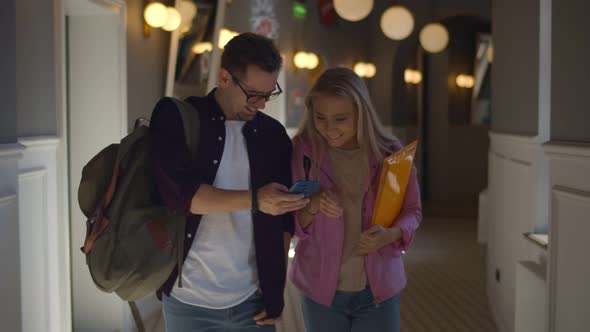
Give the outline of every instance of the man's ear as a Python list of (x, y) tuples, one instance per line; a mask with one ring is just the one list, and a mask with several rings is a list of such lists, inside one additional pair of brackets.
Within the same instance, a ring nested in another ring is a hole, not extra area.
[(219, 87), (224, 88), (228, 87), (232, 82), (232, 78), (230, 73), (224, 68), (220, 68), (219, 73)]

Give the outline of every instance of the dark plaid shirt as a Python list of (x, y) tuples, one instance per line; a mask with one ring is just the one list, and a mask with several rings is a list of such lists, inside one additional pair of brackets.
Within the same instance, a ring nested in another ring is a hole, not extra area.
[[(186, 145), (181, 117), (170, 99), (163, 99), (157, 104), (152, 116), (150, 127), (152, 138), (152, 159), (161, 196), (169, 209), (187, 215), (184, 254), (185, 260), (190, 249), (202, 216), (190, 213), (191, 200), (201, 184), (213, 185), (223, 153), (225, 138), (225, 117), (215, 99), (214, 90), (205, 97), (191, 97), (186, 100), (198, 110), (200, 117), (200, 141), (197, 158), (193, 161)], [(294, 228), (292, 214), (272, 216), (259, 211), (253, 214), (254, 239), (259, 283), (268, 317), (276, 317), (280, 315), (284, 306), (283, 293), (286, 277), (286, 265), (283, 232), (293, 234)], [(288, 187), (291, 183), (291, 162), (292, 144), (283, 126), (278, 121), (259, 111), (255, 118), (244, 125), (243, 129), (250, 165), (250, 182), (252, 188), (259, 188), (271, 182), (278, 182)], [(169, 295), (178, 276), (176, 267), (159, 292)]]

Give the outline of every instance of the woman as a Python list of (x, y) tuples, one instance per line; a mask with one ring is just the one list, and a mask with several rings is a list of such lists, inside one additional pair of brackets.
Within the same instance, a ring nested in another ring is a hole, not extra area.
[(292, 164), (294, 180), (306, 178), (302, 160), (305, 156), (312, 160), (311, 177), (321, 183), (321, 191), (313, 195), (309, 205), (296, 213), (296, 232), (298, 243), (290, 275), (292, 282), (302, 293), (302, 309), (306, 331), (400, 331), (400, 293), (406, 283), (401, 251), (408, 248), (422, 219), (419, 190), (415, 170), (411, 174), (402, 210), (390, 229), (371, 224), (374, 203), (378, 187), (382, 161), (386, 156), (401, 148), (399, 141), (384, 130), (371, 103), (367, 89), (361, 78), (347, 68), (332, 68), (323, 73), (306, 97), (306, 110), (300, 130), (295, 137)]

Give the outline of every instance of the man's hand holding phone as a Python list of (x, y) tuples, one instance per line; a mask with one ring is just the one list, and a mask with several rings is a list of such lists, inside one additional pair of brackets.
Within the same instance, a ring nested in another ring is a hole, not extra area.
[(310, 202), (310, 198), (305, 198), (304, 194), (292, 194), (288, 192), (288, 188), (278, 183), (270, 183), (257, 190), (258, 210), (259, 210), (267, 214), (274, 215), (279, 215), (294, 211), (300, 210)]
[(299, 194), (303, 194), (305, 198), (310, 198), (313, 194), (315, 192), (320, 189), (320, 183), (317, 181), (309, 181), (297, 180), (292, 186), (289, 190), (289, 193)]

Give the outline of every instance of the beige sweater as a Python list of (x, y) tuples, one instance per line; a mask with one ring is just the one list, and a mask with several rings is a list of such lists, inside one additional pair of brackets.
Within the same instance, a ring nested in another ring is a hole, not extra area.
[(329, 154), (334, 172), (337, 189), (341, 204), (344, 210), (344, 240), (341, 264), (337, 289), (343, 291), (359, 291), (364, 289), (367, 284), (364, 256), (358, 256), (358, 245), (362, 229), (362, 207), (363, 191), (362, 193), (363, 182), (367, 176), (367, 172), (362, 153), (360, 149), (350, 150), (345, 150), (330, 148)]

